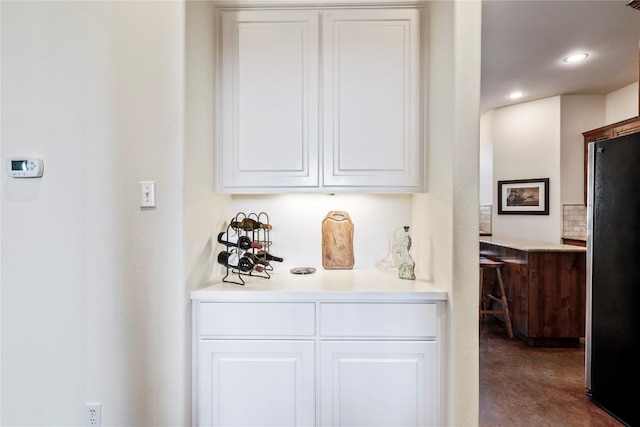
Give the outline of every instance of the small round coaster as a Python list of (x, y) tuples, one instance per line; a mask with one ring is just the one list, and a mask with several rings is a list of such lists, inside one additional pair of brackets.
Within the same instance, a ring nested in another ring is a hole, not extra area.
[(310, 274), (315, 273), (316, 269), (312, 267), (297, 267), (291, 269), (290, 272), (294, 274), (304, 275), (305, 274)]

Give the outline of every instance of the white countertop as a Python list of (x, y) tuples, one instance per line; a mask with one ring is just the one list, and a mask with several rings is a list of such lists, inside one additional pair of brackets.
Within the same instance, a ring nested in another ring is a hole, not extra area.
[(490, 243), (495, 245), (524, 251), (547, 252), (586, 252), (586, 247), (557, 243), (534, 241), (522, 239), (514, 238), (490, 236), (482, 237), (480, 237), (480, 242)]
[(239, 285), (232, 283), (222, 283), (222, 278), (204, 284), (203, 288), (190, 292), (193, 300), (212, 299), (236, 300), (250, 298), (265, 300), (307, 300), (311, 299), (334, 300), (438, 300), (447, 300), (447, 292), (433, 283), (422, 280), (409, 280), (399, 279), (396, 271), (382, 271), (375, 269), (329, 270), (318, 268), (315, 273), (306, 275), (297, 275), (290, 273), (289, 269), (275, 265), (270, 279), (257, 277), (243, 276), (246, 285)]

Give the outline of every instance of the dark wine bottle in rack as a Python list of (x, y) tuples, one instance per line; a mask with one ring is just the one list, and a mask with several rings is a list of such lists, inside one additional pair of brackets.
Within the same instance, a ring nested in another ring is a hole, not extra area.
[(228, 251), (223, 251), (218, 254), (218, 263), (227, 267), (232, 268), (236, 268), (242, 272), (250, 272), (254, 270), (260, 272), (261, 272), (265, 269), (262, 265), (254, 263), (248, 256), (243, 255), (241, 256), (236, 253), (226, 252)]
[(248, 251), (243, 254), (243, 255), (247, 257), (255, 264), (259, 264), (265, 266), (269, 266), (270, 262), (266, 259), (264, 257), (262, 258), (253, 253), (249, 251)]
[(259, 250), (256, 255), (258, 256), (256, 257), (270, 261), (283, 262), (283, 258), (271, 254), (263, 250)]
[(260, 243), (252, 241), (248, 236), (240, 235), (235, 233), (227, 232), (220, 232), (217, 238), (218, 242), (223, 244), (226, 246), (233, 246), (245, 250), (253, 248), (260, 249), (264, 246)]
[(272, 228), (271, 224), (265, 223), (260, 222), (254, 219), (246, 217), (238, 221), (232, 221), (230, 224), (231, 227), (237, 230), (252, 231), (260, 229), (267, 230), (271, 230)]

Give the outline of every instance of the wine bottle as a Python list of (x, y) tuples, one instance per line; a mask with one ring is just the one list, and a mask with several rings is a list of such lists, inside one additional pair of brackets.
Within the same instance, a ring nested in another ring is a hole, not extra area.
[(230, 226), (235, 229), (241, 229), (245, 231), (251, 231), (259, 229), (271, 230), (272, 226), (269, 224), (260, 222), (254, 219), (250, 218), (245, 218), (239, 221), (232, 221)]
[(223, 251), (218, 254), (217, 262), (227, 267), (236, 268), (242, 272), (249, 272), (254, 270), (260, 272), (264, 271), (264, 267), (261, 265), (255, 264), (246, 256), (240, 256), (236, 253), (232, 253)]
[(265, 266), (269, 266), (270, 262), (264, 258), (261, 258), (256, 255), (252, 253), (247, 251), (248, 252), (245, 252), (243, 256), (245, 256), (249, 258), (254, 264), (259, 264)]
[(234, 233), (220, 232), (217, 238), (218, 242), (223, 244), (227, 246), (234, 246), (244, 250), (250, 249), (251, 248), (260, 249), (264, 246), (257, 242), (253, 242), (249, 237), (245, 236), (240, 236)]
[(263, 250), (259, 250), (257, 254), (257, 258), (262, 258), (269, 261), (283, 262), (283, 258), (275, 256)]

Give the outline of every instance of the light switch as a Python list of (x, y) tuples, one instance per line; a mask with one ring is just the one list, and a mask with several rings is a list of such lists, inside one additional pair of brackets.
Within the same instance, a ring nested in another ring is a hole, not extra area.
[(144, 208), (156, 207), (155, 192), (155, 181), (140, 181), (140, 206)]

